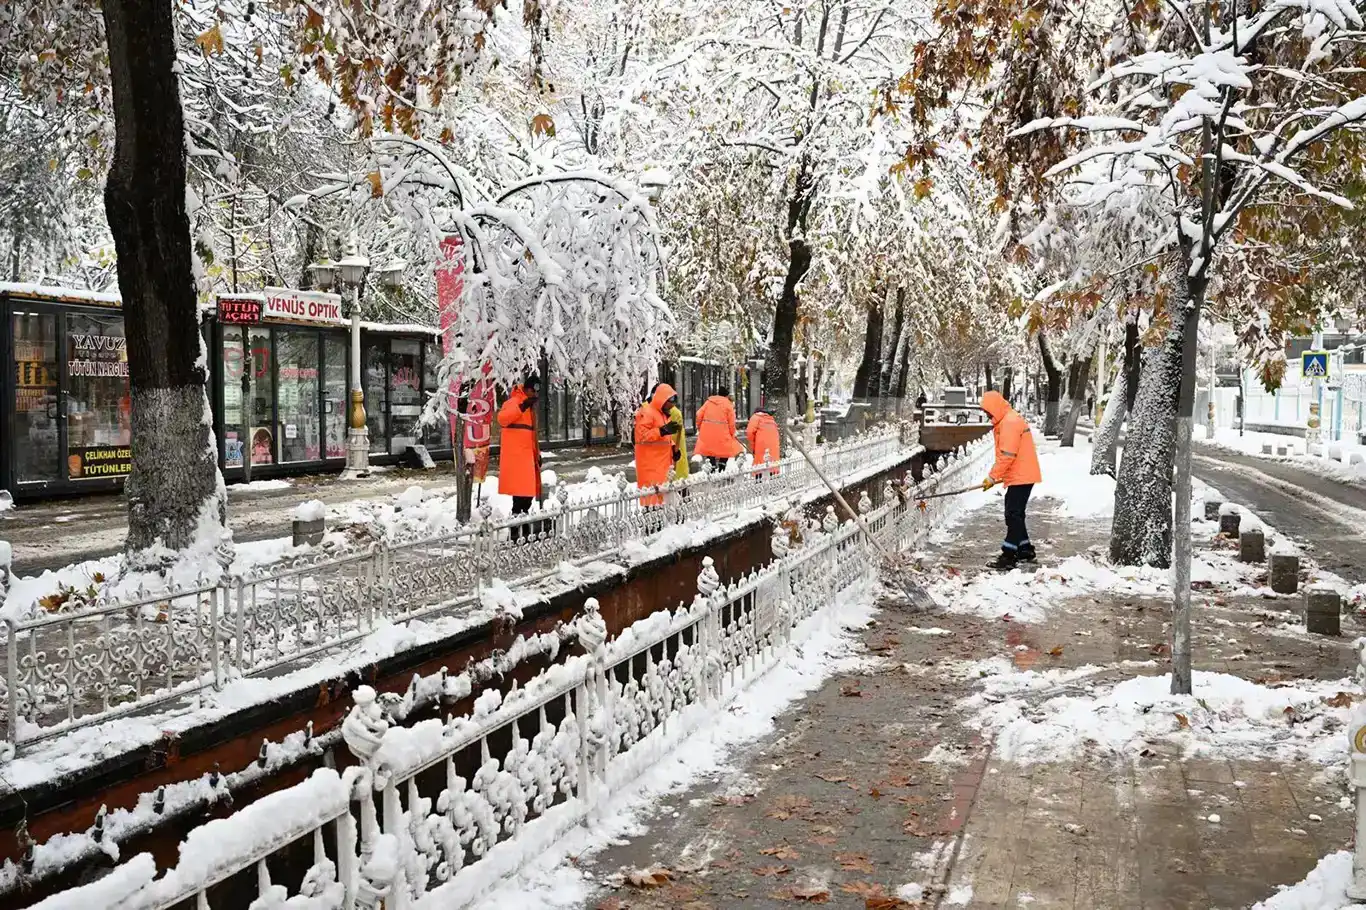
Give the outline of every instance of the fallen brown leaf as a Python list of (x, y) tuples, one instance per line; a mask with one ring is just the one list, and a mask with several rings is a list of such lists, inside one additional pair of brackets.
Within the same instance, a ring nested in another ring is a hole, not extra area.
[(843, 869), (868, 873), (874, 872), (874, 867), (867, 857), (859, 854), (847, 854), (838, 854), (834, 857)]
[(787, 865), (776, 865), (770, 866), (759, 867), (752, 870), (754, 875), (764, 877), (769, 877), (787, 874), (792, 871), (792, 867)]
[(1346, 708), (1352, 705), (1354, 700), (1352, 695), (1345, 691), (1339, 691), (1336, 695), (1324, 699), (1324, 703), (1328, 706), (1336, 708)]
[(886, 896), (885, 890), (880, 884), (858, 881), (841, 884), (841, 891), (859, 896), (867, 899)]
[(761, 849), (759, 853), (763, 855), (771, 856), (777, 859), (786, 861), (800, 859), (800, 854), (794, 849), (786, 844), (780, 846)]
[(1150, 654), (1157, 656), (1166, 656), (1170, 654), (1170, 646), (1164, 642), (1160, 642), (1151, 646), (1149, 649)]
[(1185, 730), (1190, 728), (1190, 722), (1186, 715), (1176, 712), (1175, 717), (1178, 723), (1179, 729)]
[(861, 689), (861, 682), (856, 680), (851, 683), (844, 684), (841, 688), (840, 695), (846, 697), (860, 697), (864, 694)]
[(886, 782), (889, 786), (897, 788), (905, 788), (911, 786), (911, 781), (908, 775), (898, 774), (888, 778)]
[(1064, 646), (1058, 645), (1048, 651), (1049, 656), (1056, 658), (1063, 656), (1064, 650)]
[(664, 885), (671, 881), (673, 877), (672, 871), (662, 866), (657, 866), (645, 869), (634, 869), (628, 872), (625, 877), (625, 882), (633, 887), (644, 889), (656, 888)]
[(613, 896), (605, 899), (597, 904), (595, 910), (627, 910), (627, 905), (622, 902), (618, 897)]
[(715, 797), (712, 802), (713, 806), (736, 807), (746, 805), (754, 801), (755, 798), (753, 794), (741, 794), (737, 795), (728, 795)]
[(870, 797), (876, 800), (881, 798), (881, 792), (879, 788), (873, 787), (870, 791)]
[(832, 846), (837, 843), (837, 838), (826, 835), (808, 837), (808, 841), (813, 844), (823, 846)]
[(809, 809), (811, 805), (809, 798), (798, 796), (781, 796), (776, 800), (773, 808), (766, 813), (769, 817), (781, 820), (787, 820), (805, 810)]
[(912, 905), (898, 897), (892, 896), (879, 896), (868, 896), (865, 901), (865, 910), (903, 910), (903, 908), (911, 908)]
[(797, 900), (813, 903), (827, 903), (830, 897), (830, 891), (827, 885), (819, 884), (812, 884), (792, 889), (792, 897)]

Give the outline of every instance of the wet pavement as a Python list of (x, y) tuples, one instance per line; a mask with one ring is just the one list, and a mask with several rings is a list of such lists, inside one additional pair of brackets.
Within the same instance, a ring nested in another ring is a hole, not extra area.
[[(583, 910), (625, 910), (785, 908), (810, 903), (842, 908), (1037, 908), (1177, 910), (1243, 908), (1304, 877), (1322, 856), (1350, 842), (1351, 818), (1338, 802), (1345, 792), (1340, 768), (1184, 757), (1162, 742), (1116, 761), (1094, 756), (1024, 766), (995, 758), (990, 740), (968, 726), (960, 701), (975, 690), (965, 662), (1007, 656), (1019, 670), (1105, 666), (1091, 681), (1168, 672), (1168, 598), (1098, 594), (1059, 598), (1040, 622), (952, 613), (913, 614), (889, 600), (872, 625), (858, 632), (872, 661), (867, 672), (838, 676), (778, 720), (774, 733), (736, 757), (725, 770), (663, 805), (645, 834), (579, 864), (606, 885)], [(1341, 639), (1314, 638), (1295, 628), (1297, 599), (1250, 596), (1217, 585), (1197, 592), (1194, 627), (1196, 667), (1257, 679), (1348, 677), (1356, 665), (1348, 642), (1361, 630), (1346, 616)], [(1000, 516), (985, 508), (969, 516), (946, 545), (929, 556), (930, 572), (975, 574), (990, 555)], [(1106, 542), (1109, 520), (1063, 519), (1044, 502), (1031, 520), (1046, 565)], [(611, 886), (623, 869), (667, 868), (670, 874), (658, 887)], [(1040, 699), (1066, 691), (1054, 686), (1038, 693)], [(1226, 546), (1205, 535), (1198, 546)], [(921, 634), (929, 626), (952, 634)]]

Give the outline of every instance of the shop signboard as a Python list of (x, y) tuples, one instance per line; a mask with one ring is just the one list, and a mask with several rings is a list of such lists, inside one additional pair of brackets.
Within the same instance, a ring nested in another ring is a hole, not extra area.
[(261, 316), (264, 321), (324, 325), (346, 325), (340, 296), (328, 293), (268, 287), (264, 289), (264, 297)]
[(255, 325), (260, 323), (263, 309), (263, 299), (258, 296), (224, 296), (220, 295), (217, 300), (218, 323), (226, 325)]
[(68, 468), (70, 479), (76, 479), (122, 476), (131, 472), (131, 448), (127, 446), (94, 446), (69, 449)]

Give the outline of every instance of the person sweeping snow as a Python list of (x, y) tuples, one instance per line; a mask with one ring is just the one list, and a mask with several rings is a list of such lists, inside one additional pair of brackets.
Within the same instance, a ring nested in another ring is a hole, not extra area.
[(1014, 568), (1020, 561), (1033, 562), (1036, 558), (1036, 551), (1028, 536), (1026, 510), (1033, 486), (1041, 481), (1040, 467), (1030, 428), (1026, 420), (997, 391), (988, 391), (982, 398), (981, 407), (992, 419), (996, 458), (988, 477), (983, 481), (982, 488), (988, 490), (999, 484), (1006, 487), (1004, 512), (1006, 533), (1001, 552), (996, 559), (988, 563), (989, 568), (1005, 571)]

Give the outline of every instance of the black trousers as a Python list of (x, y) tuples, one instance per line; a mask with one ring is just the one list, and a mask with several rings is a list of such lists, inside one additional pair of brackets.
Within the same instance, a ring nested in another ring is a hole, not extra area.
[(723, 472), (729, 459), (721, 457), (708, 456), (705, 458), (715, 472)]
[[(529, 496), (512, 496), (512, 516), (528, 514), (536, 497)], [(536, 527), (533, 522), (511, 527), (511, 540), (515, 542), (524, 536), (530, 536), (536, 532)]]
[(1026, 511), (1033, 484), (1010, 485), (1006, 490), (1004, 504), (1006, 535), (1002, 547), (1003, 551), (1014, 555), (1020, 552), (1032, 553), (1034, 549), (1029, 539), (1026, 523)]

